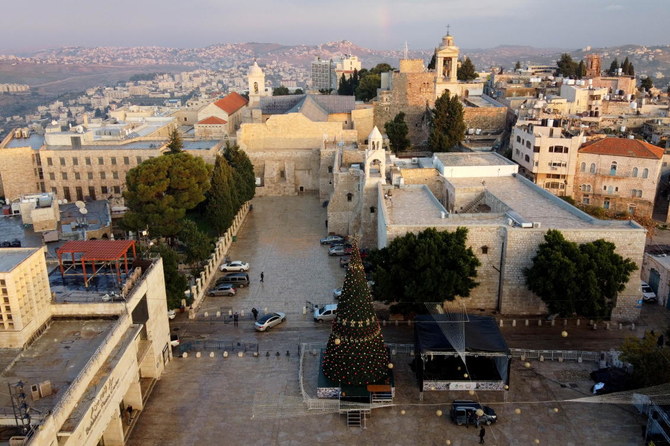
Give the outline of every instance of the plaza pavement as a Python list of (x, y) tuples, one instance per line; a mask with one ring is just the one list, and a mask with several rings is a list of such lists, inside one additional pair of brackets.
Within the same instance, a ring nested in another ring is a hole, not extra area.
[[(254, 207), (231, 249), (230, 257), (250, 262), (252, 284), (233, 297), (207, 297), (196, 320), (188, 320), (182, 315), (170, 323), (186, 343), (190, 340), (223, 341), (233, 346), (258, 342), (260, 355), (238, 357), (235, 350), (225, 359), (220, 350), (203, 352), (199, 359), (192, 350), (187, 358), (175, 357), (156, 386), (128, 442), (132, 446), (167, 445), (340, 445), (469, 445), (478, 443), (477, 430), (453, 425), (448, 418), (449, 403), (456, 398), (476, 399), (496, 409), (500, 421), (487, 429), (486, 445), (631, 445), (642, 444), (643, 419), (632, 406), (568, 401), (589, 396), (591, 382), (587, 374), (597, 365), (586, 363), (533, 362), (528, 368), (520, 361), (512, 361), (510, 391), (504, 393), (480, 392), (474, 395), (432, 392), (420, 400), (417, 386), (409, 366), (410, 356), (399, 352), (392, 358), (396, 375), (396, 406), (374, 410), (364, 429), (346, 427), (344, 416), (332, 412), (314, 413), (305, 410), (300, 391), (298, 344), (306, 342), (326, 342), (330, 331), (330, 324), (316, 324), (301, 311), (306, 301), (322, 304), (332, 302), (331, 289), (341, 285), (344, 275), (336, 258), (329, 258), (317, 240), (325, 234), (325, 211), (315, 196), (255, 198)], [(252, 307), (287, 312), (287, 322), (265, 333), (256, 333), (248, 314)], [(388, 326), (383, 329), (386, 342), (412, 343), (412, 331), (407, 327)], [(312, 389), (317, 358), (305, 355), (306, 389)], [(237, 328), (224, 317), (228, 311), (246, 311)], [(265, 283), (259, 283), (261, 270), (265, 276)], [(217, 311), (224, 313), (221, 317), (211, 317)]]

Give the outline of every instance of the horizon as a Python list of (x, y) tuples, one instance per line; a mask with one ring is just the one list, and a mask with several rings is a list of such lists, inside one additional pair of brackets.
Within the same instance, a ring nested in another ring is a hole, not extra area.
[[(566, 0), (559, 6), (526, 0), (510, 0), (504, 4), (494, 0), (482, 0), (474, 6), (461, 0), (424, 0), (416, 4), (403, 0), (381, 0), (367, 4), (346, 0), (342, 0), (337, 10), (355, 12), (345, 18), (331, 21), (325, 2), (297, 0), (278, 5), (267, 0), (260, 0), (251, 6), (244, 4), (224, 5), (213, 0), (195, 0), (186, 6), (157, 0), (118, 0), (113, 4), (81, 4), (75, 0), (64, 0), (57, 5), (43, 0), (34, 0), (7, 7), (4, 17), (30, 17), (30, 24), (7, 20), (0, 29), (1, 52), (13, 54), (69, 47), (155, 47), (189, 49), (236, 43), (279, 43), (287, 46), (320, 44), (345, 40), (373, 50), (402, 50), (406, 41), (411, 50), (430, 50), (439, 44), (449, 25), (457, 45), (465, 49), (488, 49), (503, 46), (522, 46), (551, 49), (580, 49), (588, 46), (599, 48), (627, 45), (660, 46), (669, 44), (666, 29), (670, 14), (664, 0), (641, 0), (633, 4), (624, 0), (592, 0), (584, 4), (579, 0)], [(179, 23), (174, 23), (173, 17), (179, 17)]]

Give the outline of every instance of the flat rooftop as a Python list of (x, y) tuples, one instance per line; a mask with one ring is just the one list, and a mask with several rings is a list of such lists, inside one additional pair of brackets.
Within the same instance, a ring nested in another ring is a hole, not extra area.
[(466, 105), (470, 106), (483, 108), (484, 107), (505, 107), (496, 101), (483, 96), (470, 96), (462, 100), (466, 103)]
[[(89, 320), (55, 320), (44, 333), (35, 342), (15, 356), (15, 361), (0, 377), (0, 384), (6, 391), (0, 393), (0, 410), (7, 417), (8, 409), (13, 421), (11, 398), (6, 390), (8, 385), (22, 381), (28, 386), (49, 380), (54, 391), (53, 395), (33, 401), (28, 391), (28, 405), (44, 414), (48, 411), (53, 409), (71, 383), (82, 371), (84, 367), (93, 354), (102, 343), (115, 324), (114, 320), (91, 319)], [(9, 353), (15, 352), (15, 350), (0, 349), (0, 356)]]
[(33, 133), (28, 137), (30, 138), (11, 139), (5, 147), (9, 148), (28, 147), (28, 146), (36, 150), (40, 148), (44, 143), (44, 136), (34, 133)]
[(514, 165), (515, 163), (493, 152), (486, 153), (472, 152), (474, 153), (462, 152), (458, 152), (456, 153), (435, 153), (434, 157), (440, 160), (445, 167), (452, 166), (487, 166), (510, 165)]
[(0, 248), (0, 272), (6, 273), (11, 271), (18, 265), (39, 249), (37, 248)]

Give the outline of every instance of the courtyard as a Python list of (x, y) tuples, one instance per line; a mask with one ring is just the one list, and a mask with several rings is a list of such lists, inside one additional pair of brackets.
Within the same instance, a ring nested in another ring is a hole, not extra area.
[[(453, 393), (427, 392), (422, 400), (409, 364), (412, 357), (399, 349), (392, 358), (396, 375), (396, 396), (393, 406), (373, 410), (365, 429), (347, 427), (344, 416), (332, 411), (308, 411), (303, 401), (300, 380), (301, 359), (299, 346), (305, 343), (326, 344), (331, 324), (317, 324), (303, 310), (307, 302), (321, 304), (333, 302), (332, 289), (341, 286), (345, 274), (336, 257), (329, 257), (318, 240), (325, 235), (325, 210), (316, 196), (255, 198), (254, 206), (230, 251), (229, 258), (249, 261), (251, 284), (231, 297), (207, 297), (194, 320), (187, 320), (183, 314), (171, 322), (173, 331), (180, 334), (183, 343), (193, 342), (193, 348), (185, 358), (175, 357), (156, 386), (129, 440), (130, 445), (250, 444), (254, 445), (369, 444), (408, 445), (465, 445), (478, 443), (477, 430), (455, 425), (448, 418), (450, 402), (455, 399), (475, 399), (496, 409), (499, 422), (487, 428), (486, 443), (496, 445), (567, 445), (596, 444), (629, 445), (642, 444), (642, 427), (645, 421), (631, 405), (572, 401), (590, 397), (590, 371), (598, 367), (595, 363), (534, 361), (528, 365), (516, 360), (512, 362), (510, 390), (506, 392)], [(525, 327), (512, 335), (511, 347), (540, 348), (535, 339), (538, 332), (557, 349), (566, 348), (560, 342), (571, 342), (586, 350), (586, 344), (575, 341), (593, 336), (609, 338), (603, 330), (596, 334), (585, 327), (570, 329), (568, 340), (561, 340), (559, 327)], [(263, 311), (280, 311), (287, 314), (287, 321), (265, 333), (256, 333), (250, 313), (252, 306)], [(413, 343), (413, 330), (404, 324), (383, 326), (385, 342), (404, 344)], [(305, 391), (312, 397), (318, 358), (307, 351), (303, 362)], [(239, 325), (235, 326), (227, 315), (234, 312), (242, 314)], [(255, 357), (252, 350), (246, 346), (257, 346), (259, 355)], [(611, 332), (610, 336), (625, 336), (622, 332)]]

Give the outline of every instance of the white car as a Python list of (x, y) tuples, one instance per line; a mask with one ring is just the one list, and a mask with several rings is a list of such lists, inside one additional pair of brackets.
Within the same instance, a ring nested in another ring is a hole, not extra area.
[(169, 310), (168, 310), (167, 314), (169, 319), (171, 320), (175, 319), (176, 315), (176, 311), (173, 309)]
[(315, 322), (322, 322), (332, 320), (336, 318), (337, 314), (337, 304), (329, 304), (319, 308), (315, 308), (313, 317)]
[(269, 313), (265, 315), (258, 319), (255, 323), (255, 330), (263, 332), (270, 328), (283, 322), (286, 318), (285, 313), (279, 312), (274, 313)]
[(227, 262), (223, 263), (220, 267), (220, 271), (225, 272), (245, 272), (249, 270), (249, 264), (245, 262), (238, 260)]
[(642, 297), (644, 302), (648, 302), (652, 303), (657, 301), (657, 296), (653, 289), (645, 282), (641, 282)]

